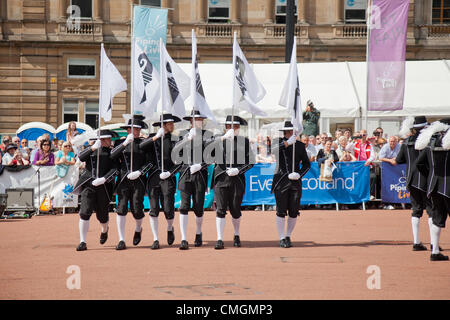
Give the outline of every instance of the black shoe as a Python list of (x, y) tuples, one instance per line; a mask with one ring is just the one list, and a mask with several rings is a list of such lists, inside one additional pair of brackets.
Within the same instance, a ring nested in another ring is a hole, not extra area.
[(181, 250), (187, 250), (189, 249), (188, 242), (186, 240), (182, 240), (181, 242), (181, 246), (178, 248)]
[(101, 233), (100, 238), (100, 244), (102, 244), (102, 245), (106, 242), (108, 238), (108, 234), (109, 228), (108, 229), (105, 233)]
[[(433, 248), (433, 246), (431, 243), (430, 245), (430, 249), (432, 252)], [(439, 247), (439, 251), (444, 251), (440, 246)]]
[(290, 237), (287, 237), (285, 238), (286, 242), (286, 248), (288, 248), (292, 247), (292, 243)]
[(445, 261), (449, 260), (449, 257), (448, 256), (444, 256), (444, 255), (440, 253), (438, 254), (431, 254), (430, 259), (432, 261)]
[(240, 237), (236, 235), (234, 237), (234, 247), (241, 247)]
[(202, 234), (196, 234), (195, 241), (194, 240), (194, 245), (195, 247), (199, 247), (202, 246)]
[(215, 246), (216, 251), (217, 250), (224, 249), (224, 242), (222, 240), (218, 240)]
[(77, 248), (76, 247), (76, 251), (83, 251), (87, 250), (87, 247), (85, 242), (81, 242)]
[(281, 239), (279, 245), (281, 248), (286, 248), (287, 247), (286, 244), (286, 240), (285, 239)]
[(413, 244), (413, 251), (425, 251), (428, 249), (421, 243), (417, 244)]
[(116, 250), (125, 250), (126, 248), (125, 242), (124, 241), (120, 241), (116, 247)]
[(157, 240), (156, 239), (151, 247), (152, 250), (160, 249), (159, 241)]
[(175, 238), (173, 228), (170, 232), (169, 230), (167, 234), (167, 239), (168, 245), (172, 245), (174, 242)]
[(135, 246), (139, 244), (141, 240), (141, 239), (142, 227), (140, 232), (135, 231), (133, 239), (133, 245)]

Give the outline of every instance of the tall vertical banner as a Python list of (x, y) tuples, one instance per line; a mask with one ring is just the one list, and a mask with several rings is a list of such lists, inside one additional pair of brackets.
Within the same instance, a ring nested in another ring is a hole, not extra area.
[(133, 15), (133, 36), (137, 44), (144, 52), (152, 64), (160, 71), (160, 51), (159, 46), (160, 38), (162, 38), (164, 43), (166, 43), (167, 28), (168, 20), (168, 9), (163, 9), (151, 8), (143, 6), (134, 6)]
[(368, 51), (368, 103), (367, 110), (372, 111), (382, 111), (401, 110), (403, 107), (405, 84), (405, 66), (406, 46), (409, 0), (371, 0), (372, 4), (370, 8), (370, 16), (368, 25), (370, 29), (368, 43), (369, 48)]

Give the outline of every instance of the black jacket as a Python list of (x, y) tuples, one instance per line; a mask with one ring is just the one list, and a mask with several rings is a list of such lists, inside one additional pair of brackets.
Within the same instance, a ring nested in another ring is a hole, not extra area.
[(416, 166), (416, 161), (419, 156), (419, 151), (415, 149), (415, 143), (419, 134), (418, 133), (405, 139), (396, 158), (396, 162), (399, 164), (406, 164), (407, 172), (407, 187), (414, 187), (423, 191), (427, 193), (427, 177), (418, 170)]
[(73, 194), (80, 194), (85, 187), (93, 187), (91, 183), (97, 178), (97, 154), (100, 150), (99, 161), (99, 173), (98, 177), (103, 177), (107, 180), (104, 185), (111, 197), (113, 190), (115, 177), (119, 174), (119, 162), (111, 157), (111, 149), (105, 147), (92, 151), (91, 147), (89, 147), (80, 152), (78, 156), (81, 162), (85, 162), (86, 166), (74, 188)]
[[(294, 171), (300, 174), (300, 179), (296, 181), (289, 180), (288, 175), (292, 173), (293, 145), (286, 147), (284, 143), (288, 139), (285, 138), (275, 139), (272, 145), (272, 152), (276, 157), (277, 164), (273, 178), (271, 193), (273, 193), (278, 188), (285, 186), (290, 183), (296, 185), (301, 188), (301, 183), (303, 176), (310, 170), (310, 164), (304, 144), (300, 141), (296, 141), (295, 146), (295, 158)], [(302, 165), (300, 169), (300, 164)]]
[(427, 177), (427, 196), (430, 197), (431, 193), (438, 193), (446, 197), (450, 198), (450, 151), (442, 148), (441, 140), (443, 136), (439, 133), (433, 136), (428, 146), (423, 150), (420, 153), (416, 163), (417, 168), (423, 175)]

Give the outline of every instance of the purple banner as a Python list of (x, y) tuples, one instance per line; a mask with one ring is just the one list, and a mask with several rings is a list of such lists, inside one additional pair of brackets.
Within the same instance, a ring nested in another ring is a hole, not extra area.
[(405, 83), (405, 63), (409, 0), (372, 0), (370, 24), (370, 39), (368, 63), (369, 63), (368, 74), (368, 111), (380, 111), (401, 110), (403, 107)]

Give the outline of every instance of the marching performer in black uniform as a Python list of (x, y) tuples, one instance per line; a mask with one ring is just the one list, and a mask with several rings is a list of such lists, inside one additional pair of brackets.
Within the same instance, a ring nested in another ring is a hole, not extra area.
[(411, 219), (413, 235), (413, 251), (420, 251), (427, 250), (425, 246), (421, 243), (419, 236), (419, 231), (420, 219), (423, 215), (423, 211), (426, 209), (429, 217), (428, 221), (431, 235), (432, 213), (431, 200), (427, 198), (427, 177), (417, 170), (415, 162), (419, 155), (419, 151), (415, 149), (415, 143), (422, 129), (429, 124), (424, 116), (417, 116), (412, 122), (412, 118), (407, 118), (402, 125), (401, 135), (406, 135), (408, 131), (412, 133), (412, 135), (405, 139), (396, 158), (396, 163), (401, 164), (406, 164), (407, 170), (407, 187), (410, 193), (410, 198), (412, 209), (412, 219)]
[(449, 260), (448, 256), (446, 256), (440, 253), (439, 243), (441, 228), (445, 228), (445, 224), (447, 217), (450, 213), (450, 142), (448, 141), (450, 138), (448, 131), (450, 131), (450, 118), (446, 118), (434, 123), (422, 133), (417, 140), (415, 147), (419, 149), (423, 148), (423, 142), (430, 141), (423, 151), (419, 155), (416, 164), (418, 170), (427, 177), (428, 188), (427, 189), (427, 195), (431, 198), (432, 206), (432, 217), (431, 236), (432, 252), (430, 258), (431, 261)]
[[(96, 216), (101, 225), (102, 229), (100, 237), (100, 244), (104, 244), (108, 238), (109, 208), (109, 204), (113, 198), (114, 180), (118, 173), (119, 166), (117, 161), (112, 159), (111, 152), (112, 137), (119, 136), (114, 131), (106, 130), (101, 130), (99, 139), (91, 146), (80, 152), (79, 157), (80, 161), (85, 162), (86, 166), (77, 183), (74, 188), (73, 193), (80, 194), (81, 198), (79, 229), (80, 231), (80, 243), (76, 250), (81, 251), (87, 250), (86, 241), (86, 237), (89, 227), (89, 221), (93, 211), (96, 211)], [(99, 159), (98, 176), (97, 174), (97, 153), (99, 153)]]
[[(212, 147), (216, 148), (215, 154), (216, 162), (214, 170), (212, 185), (215, 191), (216, 208), (216, 214), (217, 242), (214, 249), (224, 249), (223, 234), (225, 226), (225, 218), (228, 208), (232, 216), (232, 220), (234, 228), (234, 247), (241, 247), (240, 235), (241, 205), (245, 191), (245, 172), (252, 168), (255, 162), (255, 156), (251, 150), (248, 137), (239, 136), (240, 125), (247, 125), (246, 121), (238, 116), (234, 116), (234, 119), (228, 114), (225, 124), (226, 131), (225, 135), (219, 137), (207, 147)], [(233, 159), (231, 169), (230, 167), (231, 149), (233, 149)]]
[(178, 188), (180, 191), (181, 204), (179, 209), (180, 213), (180, 219), (181, 243), (180, 250), (186, 250), (189, 248), (186, 236), (187, 232), (188, 218), (188, 212), (191, 206), (191, 196), (193, 204), (193, 210), (196, 217), (196, 234), (194, 244), (196, 248), (202, 245), (202, 226), (204, 210), (205, 192), (207, 188), (208, 176), (208, 165), (203, 158), (203, 152), (207, 143), (210, 142), (213, 135), (210, 131), (203, 130), (203, 120), (208, 117), (201, 115), (199, 111), (193, 110), (190, 116), (184, 117), (183, 119), (191, 122), (191, 129), (181, 134), (182, 140), (178, 142), (174, 149), (175, 155), (180, 155), (183, 165), (180, 171), (180, 175), (178, 183)]
[[(142, 140), (140, 136), (141, 129), (145, 129), (148, 127), (144, 121), (144, 116), (134, 115), (123, 128), (127, 130), (128, 136), (117, 146), (111, 152), (113, 159), (120, 161), (120, 175), (117, 181), (117, 185), (116, 190), (119, 200), (116, 217), (119, 236), (119, 242), (115, 249), (122, 250), (126, 249), (125, 238), (125, 232), (126, 216), (128, 212), (128, 203), (130, 203), (130, 208), (136, 223), (135, 233), (133, 239), (133, 245), (138, 245), (141, 240), (142, 226), (144, 215), (144, 209), (143, 204), (145, 192), (146, 178), (146, 173), (150, 167), (146, 163), (146, 151), (141, 146)], [(134, 162), (131, 168), (131, 161)]]
[[(276, 204), (277, 209), (276, 214), (276, 223), (280, 241), (280, 247), (287, 248), (292, 247), (291, 238), (290, 238), (296, 224), (299, 213), (302, 190), (302, 177), (310, 170), (310, 162), (304, 144), (297, 140), (297, 135), (294, 134), (294, 128), (291, 121), (285, 121), (284, 126), (281, 130), (284, 134), (283, 138), (273, 140), (272, 147), (272, 151), (276, 156), (277, 162), (277, 166), (273, 177), (272, 188), (271, 192), (275, 194)], [(293, 169), (293, 146), (295, 142), (295, 153), (294, 172)], [(288, 214), (286, 233), (285, 232), (285, 218)]]
[[(172, 160), (171, 153), (179, 137), (172, 135), (174, 128), (174, 123), (182, 121), (181, 119), (171, 114), (163, 114), (163, 127), (159, 129), (157, 133), (151, 135), (142, 143), (142, 147), (147, 150), (151, 150), (150, 157), (146, 160), (155, 165), (153, 169), (149, 172), (147, 188), (150, 200), (150, 223), (154, 239), (151, 249), (160, 249), (158, 234), (158, 218), (160, 210), (160, 202), (168, 224), (167, 231), (168, 229), (167, 241), (169, 245), (172, 245), (175, 239), (173, 224), (175, 211), (174, 206), (176, 187), (176, 179), (175, 175), (180, 168), (182, 164), (176, 165)], [(161, 151), (161, 137), (163, 137), (163, 146), (164, 160), (162, 164)], [(161, 121), (153, 123), (153, 127), (157, 127), (161, 125)]]

